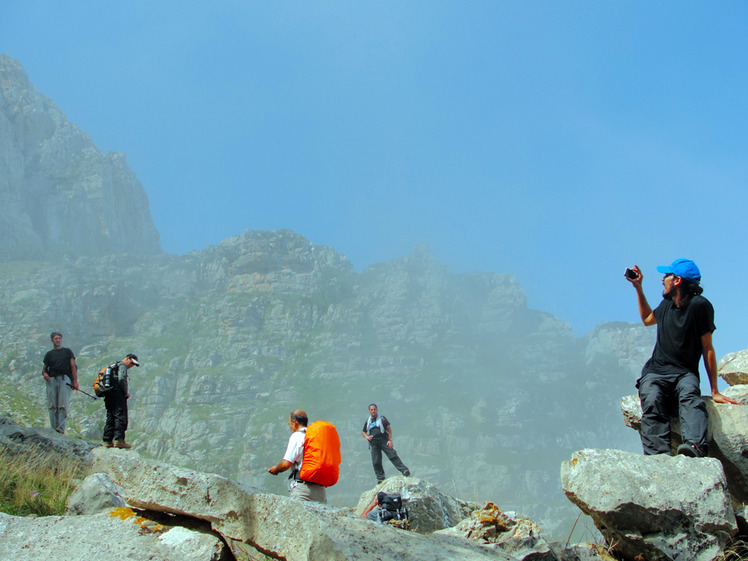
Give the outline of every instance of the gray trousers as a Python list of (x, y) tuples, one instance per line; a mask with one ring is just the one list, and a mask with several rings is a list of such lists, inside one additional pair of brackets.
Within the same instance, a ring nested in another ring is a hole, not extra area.
[(644, 454), (671, 454), (671, 437), (670, 422), (672, 417), (677, 416), (680, 421), (682, 441), (693, 443), (703, 448), (707, 445), (708, 417), (706, 406), (701, 396), (699, 378), (695, 373), (677, 374), (661, 374), (649, 372), (641, 377), (637, 383), (642, 410), (642, 417), (640, 433)]
[(66, 424), (72, 388), (68, 384), (72, 383), (71, 379), (67, 376), (57, 376), (52, 378), (46, 384), (46, 394), (51, 428), (64, 433)]

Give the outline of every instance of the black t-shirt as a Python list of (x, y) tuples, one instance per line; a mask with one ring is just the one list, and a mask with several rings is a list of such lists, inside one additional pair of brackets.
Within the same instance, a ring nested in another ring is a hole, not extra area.
[(367, 424), (368, 426), (371, 419), (371, 417), (367, 418), (362, 431), (375, 437), (382, 436), (387, 437), (387, 427), (391, 425), (388, 420), (384, 416), (380, 416), (384, 430), (384, 432), (382, 432), (377, 424), (372, 423), (367, 433)]
[(68, 348), (61, 348), (48, 351), (45, 356), (43, 362), (46, 367), (47, 374), (53, 377), (67, 375), (65, 376), (72, 377), (70, 360), (75, 358), (73, 352)]
[(716, 328), (714, 324), (714, 309), (710, 302), (700, 294), (692, 297), (679, 308), (670, 300), (663, 300), (653, 312), (657, 322), (657, 339), (653, 354), (642, 369), (642, 373), (653, 372), (666, 374), (691, 372), (699, 375), (699, 362), (703, 352), (701, 338), (704, 334), (713, 332)]

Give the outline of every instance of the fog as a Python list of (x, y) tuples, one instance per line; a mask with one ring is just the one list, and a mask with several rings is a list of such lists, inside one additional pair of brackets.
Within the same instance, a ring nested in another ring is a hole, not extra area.
[[(102, 152), (119, 152), (139, 181), (150, 207), (138, 234), (148, 238), (156, 228), (164, 252), (179, 257), (168, 288), (156, 274), (164, 261), (150, 263), (152, 279), (116, 281), (101, 272), (117, 265), (79, 263), (53, 272), (66, 297), (54, 305), (54, 289), (12, 263), (6, 269), (41, 292), (20, 294), (0, 307), (7, 328), (4, 367), (20, 352), (27, 373), (46, 343), (46, 331), (62, 329), (90, 367), (106, 352), (120, 352), (121, 341), (147, 346), (181, 325), (199, 330), (201, 320), (173, 304), (200, 301), (208, 325), (245, 327), (226, 301), (220, 321), (209, 313), (208, 287), (186, 281), (190, 251), (200, 251), (201, 272), (220, 270), (217, 245), (244, 232), (291, 230), (319, 248), (326, 246), (346, 256), (359, 283), (391, 260), (409, 259), (423, 247), (447, 270), (440, 282), (448, 284), (464, 273), (513, 274), (526, 297), (534, 352), (564, 355), (563, 376), (585, 360), (579, 340), (605, 322), (637, 322), (636, 295), (623, 277), (624, 268), (637, 263), (645, 273), (645, 291), (654, 306), (662, 291), (656, 267), (685, 256), (701, 267), (705, 293), (716, 309), (714, 344), (718, 357), (747, 347), (741, 326), (747, 305), (731, 297), (747, 268), (742, 256), (742, 210), (746, 205), (746, 85), (744, 39), (748, 30), (748, 7), (742, 2), (708, 6), (627, 2), (558, 4), (477, 2), (467, 8), (456, 2), (348, 5), (336, 2), (198, 5), (171, 2), (114, 6), (86, 1), (68, 3), (44, 2), (5, 4), (0, 19), (0, 50), (22, 64), (36, 90), (51, 100)], [(602, 364), (585, 373), (611, 422), (597, 442), (628, 437), (614, 429), (617, 400), (629, 388), (650, 347), (651, 329), (633, 360), (607, 379)], [(264, 390), (299, 373), (285, 363), (278, 369), (253, 363)], [(417, 284), (398, 301), (398, 317), (412, 319), (423, 286)], [(523, 372), (525, 398), (546, 382), (547, 367)], [(502, 361), (492, 334), (474, 352), (482, 361)], [(449, 401), (425, 382), (417, 388), (420, 415), (430, 400)], [(410, 396), (386, 393), (384, 411), (407, 411)], [(170, 372), (167, 357), (184, 359), (192, 350), (175, 344), (154, 362)], [(547, 337), (532, 309), (552, 316), (553, 331), (564, 343)], [(123, 232), (135, 206), (121, 201), (113, 205)], [(419, 432), (419, 415), (405, 413), (404, 432)], [(510, 400), (496, 387), (488, 395), (504, 400), (495, 410), (510, 412)], [(96, 411), (89, 407), (76, 430), (95, 425)], [(111, 319), (124, 309), (134, 314), (125, 329)], [(571, 443), (558, 435), (547, 442), (555, 454)], [(153, 369), (147, 382), (156, 394), (163, 372)], [(215, 368), (243, 349), (218, 351)], [(166, 430), (136, 417), (138, 431)], [(432, 465), (434, 455), (419, 449), (420, 468)], [(307, 316), (275, 302), (294, 322)], [(342, 304), (354, 289), (338, 278)], [(230, 337), (223, 332), (203, 345), (222, 346)], [(509, 362), (531, 364), (538, 356), (518, 355)], [(169, 459), (200, 463), (171, 449)], [(345, 331), (339, 317), (331, 314), (328, 326)], [(382, 355), (402, 357), (378, 339)], [(493, 371), (484, 362), (481, 379), (488, 385)], [(264, 429), (287, 403), (263, 417)], [(364, 316), (375, 322), (384, 319), (367, 307)], [(6, 205), (6, 216), (20, 216), (19, 207)], [(479, 308), (466, 315), (472, 323), (483, 317)], [(26, 133), (44, 135), (43, 127), (28, 126)], [(585, 443), (585, 434), (574, 433), (573, 445)], [(367, 305), (383, 295), (371, 289)], [(6, 159), (5, 171), (20, 163)], [(22, 349), (24, 339), (38, 350)], [(259, 316), (266, 310), (245, 305)], [(183, 443), (199, 435), (182, 434)]]

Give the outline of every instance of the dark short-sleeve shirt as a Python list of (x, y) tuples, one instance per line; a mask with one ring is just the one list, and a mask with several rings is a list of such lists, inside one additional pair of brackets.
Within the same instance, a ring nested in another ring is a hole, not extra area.
[(713, 305), (700, 294), (692, 297), (679, 308), (670, 300), (663, 300), (654, 311), (654, 316), (657, 322), (657, 339), (652, 356), (642, 370), (642, 374), (649, 372), (668, 374), (690, 372), (698, 374), (700, 361), (703, 351), (701, 340), (702, 336), (715, 330)]
[[(384, 433), (380, 431), (378, 425), (372, 425), (369, 434), (375, 437), (380, 436), (387, 436), (387, 428), (390, 424), (386, 417), (382, 416), (381, 415), (382, 425), (384, 429)], [(363, 428), (363, 432), (367, 433), (367, 426), (370, 418), (367, 418), (364, 424)]]
[(75, 359), (73, 352), (68, 348), (62, 347), (59, 349), (53, 349), (47, 352), (44, 358), (43, 362), (49, 375), (54, 377), (63, 375), (71, 377), (72, 375), (70, 361)]

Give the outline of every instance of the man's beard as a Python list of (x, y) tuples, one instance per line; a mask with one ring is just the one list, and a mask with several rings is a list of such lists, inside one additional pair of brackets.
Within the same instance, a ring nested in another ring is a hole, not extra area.
[(672, 300), (674, 296), (675, 292), (675, 288), (672, 288), (668, 291), (663, 290), (663, 298), (666, 300)]

